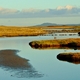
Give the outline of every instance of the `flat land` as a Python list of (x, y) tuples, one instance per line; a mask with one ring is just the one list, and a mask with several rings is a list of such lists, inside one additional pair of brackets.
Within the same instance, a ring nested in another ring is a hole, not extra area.
[(63, 25), (61, 26), (49, 26), (43, 27), (43, 30), (46, 30), (49, 34), (57, 32), (58, 33), (67, 33), (65, 32), (70, 33), (80, 32), (80, 26), (71, 26)]
[[(66, 33), (64, 32), (70, 33), (68, 32), (72, 33), (70, 32), (74, 33), (72, 32), (76, 33), (74, 32), (80, 32), (80, 26), (69, 26), (64, 25), (60, 26), (36, 26), (26, 27), (12, 26), (0, 26), (0, 37), (8, 37), (21, 36), (35, 36), (47, 34), (51, 34), (55, 32), (61, 33), (62, 32)], [(62, 30), (59, 30), (60, 29)]]
[(28, 44), (32, 47), (39, 48), (55, 47), (68, 47), (73, 48), (77, 49), (75, 48), (80, 47), (80, 38), (71, 38), (67, 39), (61, 39), (51, 40), (47, 40), (33, 41)]
[(33, 27), (23, 27), (9, 26), (0, 26), (0, 37), (8, 37), (21, 36), (37, 36), (42, 34), (46, 34), (46, 31), (39, 27), (40, 28), (36, 27), (37, 28)]

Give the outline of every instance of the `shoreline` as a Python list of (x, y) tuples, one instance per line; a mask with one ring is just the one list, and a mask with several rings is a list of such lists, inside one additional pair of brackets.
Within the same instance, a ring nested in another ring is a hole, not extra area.
[(46, 31), (39, 27), (40, 28), (36, 27), (38, 28), (32, 27), (23, 27), (9, 26), (0, 26), (0, 37), (11, 37), (24, 36), (35, 36), (42, 35), (48, 33)]
[[(29, 26), (26, 27), (24, 25), (23, 27), (20, 26), (20, 27), (19, 26), (0, 26), (0, 37), (16, 37), (16, 36), (39, 36), (39, 35), (42, 35), (42, 36), (47, 34), (53, 34), (53, 33), (77, 33), (80, 32), (80, 26), (65, 26), (65, 25), (62, 25), (62, 26), (31, 26), (30, 28)], [(58, 30), (58, 29), (62, 29), (62, 30)], [(56, 31), (55, 29), (57, 29)], [(53, 29), (54, 29), (54, 30)], [(68, 29), (68, 30), (67, 30)]]
[(61, 53), (57, 55), (57, 59), (61, 61), (65, 61), (76, 64), (80, 64), (80, 52), (74, 52), (76, 53), (69, 52), (67, 53)]
[(77, 47), (80, 47), (80, 38), (71, 38), (67, 39), (63, 39), (49, 40), (45, 40), (33, 41), (29, 43), (30, 46), (34, 48), (43, 48), (54, 47), (52, 48), (59, 47), (57, 48), (62, 47), (66, 47), (73, 48), (77, 49)]

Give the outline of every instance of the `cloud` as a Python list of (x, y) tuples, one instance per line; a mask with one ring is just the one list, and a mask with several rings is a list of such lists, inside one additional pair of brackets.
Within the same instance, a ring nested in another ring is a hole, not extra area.
[(0, 7), (0, 14), (6, 14), (17, 13), (18, 11), (19, 10), (13, 9), (9, 9)]
[(0, 17), (3, 18), (30, 18), (35, 17), (33, 18), (38, 17), (48, 17), (61, 16), (80, 16), (80, 8), (78, 7), (73, 6), (69, 5), (65, 6), (59, 6), (55, 9), (45, 9), (43, 10), (31, 8), (29, 9), (22, 9), (21, 11), (14, 9), (9, 9), (0, 7)]
[(68, 5), (66, 6), (59, 6), (58, 5), (57, 10), (60, 10), (65, 9), (70, 10), (77, 7), (69, 5)]
[(25, 13), (33, 13), (40, 12), (40, 10), (38, 9), (31, 8), (29, 9), (23, 9), (22, 12)]
[(80, 16), (80, 8), (73, 6), (68, 5), (64, 7), (60, 6), (58, 7), (57, 8), (58, 13), (61, 13), (62, 11), (63, 15), (75, 15)]
[(51, 10), (49, 9), (45, 9), (45, 12), (49, 12)]

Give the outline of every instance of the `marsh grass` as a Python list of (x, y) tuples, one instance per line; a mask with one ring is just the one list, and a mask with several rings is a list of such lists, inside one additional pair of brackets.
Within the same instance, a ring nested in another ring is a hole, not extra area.
[[(59, 25), (55, 26), (49, 26), (42, 28), (45, 30), (49, 33), (56, 33), (54, 32), (61, 33), (67, 33), (65, 32), (70, 33), (76, 33), (80, 32), (80, 26), (77, 26), (73, 25), (75, 26), (62, 25), (59, 26)], [(63, 30), (58, 30), (58, 29), (62, 29)], [(54, 30), (55, 29), (57, 30)]]
[(35, 36), (43, 34), (47, 33), (46, 32), (46, 31), (40, 28), (30, 27), (23, 27), (9, 26), (0, 26), (0, 37), (8, 37), (21, 36)]
[(33, 41), (28, 44), (32, 47), (38, 48), (42, 47), (40, 48), (44, 47), (42, 48), (46, 47), (44, 48), (50, 47), (54, 47), (52, 48), (57, 47), (64, 47), (75, 48), (80, 47), (80, 38), (71, 38), (67, 39), (61, 39), (51, 40), (47, 40)]
[(57, 59), (62, 60), (60, 61), (65, 61), (70, 62), (76, 64), (80, 64), (80, 53), (79, 52), (77, 53), (78, 52), (74, 53), (70, 52), (71, 53), (61, 53), (57, 55)]
[[(80, 32), (80, 26), (75, 26), (77, 27), (73, 26), (51, 26), (47, 27), (49, 26), (44, 27), (43, 25), (43, 27), (39, 26), (23, 27), (15, 26), (0, 26), (0, 37), (8, 37), (21, 36), (35, 36), (47, 34), (55, 32), (61, 32), (59, 33), (64, 32), (64, 33), (67, 32), (75, 32), (73, 33), (77, 32)], [(47, 29), (62, 29), (62, 31), (56, 30), (44, 30)], [(73, 29), (71, 30), (65, 30), (67, 29)]]

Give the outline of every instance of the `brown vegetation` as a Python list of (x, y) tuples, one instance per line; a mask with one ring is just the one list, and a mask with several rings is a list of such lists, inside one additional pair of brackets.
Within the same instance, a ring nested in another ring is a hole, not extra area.
[(54, 29), (80, 29), (80, 26), (70, 26), (66, 25), (62, 25), (60, 26), (48, 26), (44, 28), (49, 29), (51, 28)]
[[(55, 32), (60, 32), (58, 33), (65, 32), (75, 32), (73, 33), (78, 32), (80, 32), (80, 26), (68, 26), (62, 25), (64, 26), (42, 26), (44, 27), (39, 26), (25, 27), (9, 26), (0, 26), (0, 37), (8, 37), (21, 36), (35, 36), (42, 35)], [(63, 29), (61, 31), (59, 30), (48, 30), (49, 29)], [(67, 29), (68, 29), (68, 30), (67, 31)], [(46, 30), (46, 29), (47, 29), (47, 30)]]
[(67, 47), (75, 49), (77, 49), (77, 47), (80, 47), (80, 38), (70, 38), (68, 39), (60, 39), (52, 40), (48, 40), (34, 41), (33, 41), (28, 44), (32, 47), (38, 48), (42, 48), (53, 47), (53, 48), (56, 47), (60, 48), (61, 47)]
[(16, 27), (11, 26), (7, 27), (9, 26), (0, 26), (0, 37), (8, 37), (21, 36), (37, 36), (42, 34), (46, 34), (46, 31), (40, 28), (30, 27), (18, 27), (14, 26)]
[[(80, 26), (71, 26), (63, 25), (61, 26), (48, 26), (43, 28), (43, 30), (45, 30), (49, 33), (56, 33), (54, 32), (63, 33), (61, 32), (67, 33), (65, 32), (70, 33), (80, 32)], [(58, 30), (58, 29), (62, 29), (63, 30)]]
[(61, 53), (57, 55), (57, 59), (62, 60), (60, 61), (65, 61), (70, 62), (76, 64), (80, 64), (80, 53)]

